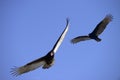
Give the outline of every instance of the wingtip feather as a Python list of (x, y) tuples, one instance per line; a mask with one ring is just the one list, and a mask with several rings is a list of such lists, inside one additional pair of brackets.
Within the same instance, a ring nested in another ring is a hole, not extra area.
[(74, 39), (73, 38), (70, 42), (73, 44), (79, 43)]
[(65, 25), (68, 26), (69, 26), (69, 22), (70, 20), (68, 16), (66, 19), (67, 24)]
[(20, 67), (13, 66), (15, 67), (11, 68), (11, 72), (10, 70), (11, 75), (16, 76), (16, 77), (20, 75), (19, 68)]
[(113, 20), (113, 15), (111, 14), (107, 14), (105, 18), (105, 20), (106, 18), (109, 22)]

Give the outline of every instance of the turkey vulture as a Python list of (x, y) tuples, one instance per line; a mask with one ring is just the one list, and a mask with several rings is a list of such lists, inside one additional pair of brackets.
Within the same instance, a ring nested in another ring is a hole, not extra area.
[(44, 56), (31, 62), (26, 64), (26, 65), (20, 67), (16, 67), (12, 68), (12, 70), (11, 71), (14, 76), (17, 76), (22, 74), (33, 70), (37, 68), (42, 66), (43, 69), (47, 69), (51, 67), (53, 65), (54, 61), (54, 55), (58, 49), (62, 42), (69, 28), (69, 19), (66, 19), (67, 22), (66, 27), (62, 33), (53, 47), (52, 50), (49, 51), (48, 54), (47, 54)]
[(76, 37), (71, 40), (72, 43), (78, 43), (78, 42), (92, 39), (96, 40), (98, 42), (102, 40), (98, 37), (101, 33), (102, 33), (110, 21), (112, 21), (113, 18), (112, 15), (108, 14), (109, 15), (106, 15), (104, 19), (99, 23), (93, 31), (92, 33), (91, 31), (91, 33), (87, 35), (81, 36)]

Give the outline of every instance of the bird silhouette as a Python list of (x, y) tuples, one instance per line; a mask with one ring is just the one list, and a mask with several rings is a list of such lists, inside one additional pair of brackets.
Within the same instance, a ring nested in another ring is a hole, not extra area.
[(69, 20), (67, 17), (66, 21), (66, 23), (67, 21), (66, 26), (63, 32), (62, 33), (53, 47), (52, 50), (51, 50), (44, 56), (31, 62), (26, 64), (26, 65), (20, 67), (16, 67), (12, 68), (11, 73), (15, 76), (22, 75), (20, 74), (26, 73), (30, 71), (34, 70), (40, 67), (44, 68), (42, 69), (47, 69), (51, 67), (53, 65), (54, 61), (54, 56), (56, 52), (61, 44), (69, 28)]
[(96, 27), (91, 33), (87, 35), (81, 36), (76, 37), (71, 40), (72, 43), (78, 43), (78, 42), (92, 39), (96, 40), (98, 42), (102, 41), (101, 40), (98, 36), (103, 32), (108, 24), (108, 23), (112, 21), (113, 17), (111, 14), (106, 15), (105, 17)]

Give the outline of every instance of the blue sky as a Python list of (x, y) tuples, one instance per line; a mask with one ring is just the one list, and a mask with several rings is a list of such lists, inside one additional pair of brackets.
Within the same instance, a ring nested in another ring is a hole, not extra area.
[[(1, 48), (0, 52), (1, 54), (0, 61), (1, 65), (0, 72), (0, 78), (3, 80), (74, 80), (120, 80), (120, 41), (120, 35), (119, 37), (120, 31), (120, 11), (119, 7), (120, 0), (91, 0), (93, 1), (87, 0), (0, 0), (0, 25)], [(56, 41), (64, 29), (66, 24), (66, 19), (68, 16), (70, 19), (70, 27), (68, 32), (62, 44), (55, 55), (55, 61), (54, 65), (50, 68), (46, 70), (39, 68), (35, 70), (17, 77), (12, 76), (10, 73), (10, 69), (14, 66), (22, 66), (29, 62), (30, 62), (46, 54), (51, 50)], [(71, 44), (70, 41), (73, 38), (80, 35), (84, 35), (90, 33), (95, 27), (107, 14), (112, 14), (114, 18), (112, 22), (108, 25), (104, 32), (99, 36), (102, 40), (101, 42), (97, 42), (93, 40), (77, 43), (79, 44)]]

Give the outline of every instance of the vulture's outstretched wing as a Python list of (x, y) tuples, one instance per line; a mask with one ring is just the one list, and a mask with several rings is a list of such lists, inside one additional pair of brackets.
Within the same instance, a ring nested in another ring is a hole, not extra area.
[(58, 39), (56, 43), (53, 48), (53, 52), (56, 53), (57, 50), (61, 44), (69, 28), (69, 19), (67, 18), (66, 20), (67, 24), (66, 22), (66, 27)]
[(110, 21), (112, 21), (113, 17), (113, 16), (109, 14), (107, 15), (106, 16), (96, 27), (93, 31), (92, 33), (96, 35), (97, 36), (101, 34), (104, 30)]
[(77, 37), (72, 39), (71, 42), (73, 43), (77, 43), (81, 41), (89, 40), (92, 39), (88, 36), (79, 36)]
[(44, 61), (44, 57), (40, 58), (29, 63), (25, 65), (20, 67), (16, 67), (12, 68), (12, 69), (11, 73), (15, 76), (21, 75), (22, 74), (33, 70), (37, 68), (46, 64), (45, 59)]

